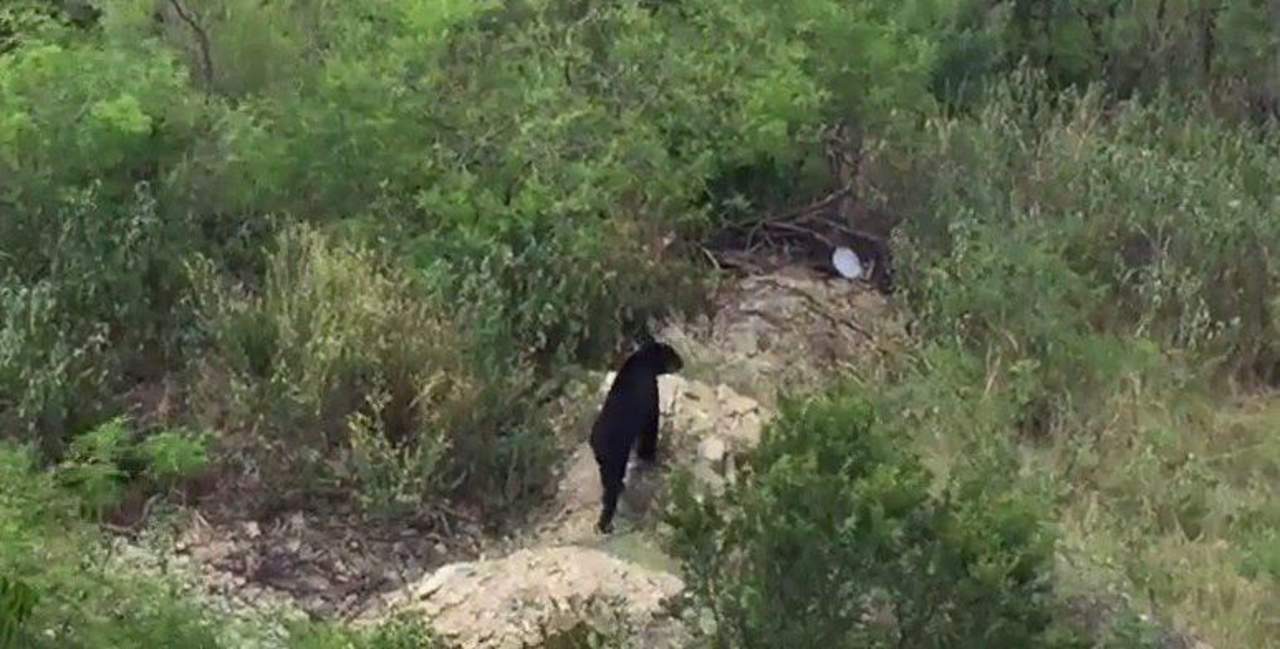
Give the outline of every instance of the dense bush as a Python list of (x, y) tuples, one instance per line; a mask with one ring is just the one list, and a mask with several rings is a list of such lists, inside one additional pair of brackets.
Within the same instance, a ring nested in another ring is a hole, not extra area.
[(1280, 232), (1266, 215), (1274, 206), (1274, 186), (1280, 175), (1268, 134), (1226, 126), (1171, 101), (1124, 105), (1106, 113), (1097, 93), (1059, 97), (1060, 109), (1048, 109), (1048, 91), (1034, 74), (1006, 83), (976, 121), (938, 121), (921, 153), (934, 161), (928, 206), (908, 218), (906, 255), (914, 304), (927, 333), (960, 340), (982, 353), (995, 354), (1027, 378), (1028, 402), (1047, 398), (1045, 416), (1057, 416), (1071, 399), (1078, 399), (1076, 414), (1087, 413), (1090, 395), (1108, 395), (1125, 373), (1161, 366), (1158, 349), (1185, 354), (1189, 360), (1247, 380), (1272, 381), (1277, 363), (1271, 296), (1274, 273), (1267, 252), (1280, 244)]
[(1054, 538), (1045, 521), (1045, 504), (1013, 488), (1006, 461), (993, 454), (975, 456), (972, 466), (954, 472), (935, 496), (930, 472), (877, 419), (870, 405), (860, 398), (838, 395), (785, 405), (779, 420), (770, 426), (741, 483), (731, 488), (724, 502), (695, 498), (686, 481), (677, 490), (672, 517), (674, 548), (681, 558), (696, 601), (714, 614), (716, 646), (749, 647), (803, 646), (1012, 647), (1045, 646), (1050, 620), (1049, 597)]
[(309, 487), (305, 481), (289, 485), (285, 476), (351, 481), (371, 506), (411, 506), (443, 494), (460, 482), (495, 488), (498, 496), (510, 485), (519, 485), (509, 498), (521, 496), (520, 489), (537, 486), (532, 477), (542, 466), (543, 457), (512, 465), (510, 438), (540, 434), (515, 432), (535, 404), (520, 400), (534, 376), (526, 369), (503, 363), (504, 374), (487, 374), (477, 339), (463, 331), (466, 322), (441, 294), (429, 292), (392, 261), (356, 244), (343, 244), (304, 226), (283, 229), (268, 260), (265, 281), (259, 296), (229, 284), (208, 259), (192, 263), (191, 272), (199, 301), (197, 311), (215, 353), (203, 369), (195, 403), (204, 411), (200, 415), (236, 439), (251, 432), (239, 445), (259, 463), (264, 475), (283, 476), (276, 486)]

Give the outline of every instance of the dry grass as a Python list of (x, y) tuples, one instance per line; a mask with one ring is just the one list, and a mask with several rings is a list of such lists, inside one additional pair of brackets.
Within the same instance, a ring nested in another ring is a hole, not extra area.
[[(1079, 560), (1100, 565), (1150, 612), (1194, 633), (1219, 649), (1237, 647), (1280, 648), (1280, 563), (1276, 563), (1276, 532), (1280, 527), (1280, 483), (1275, 479), (1280, 465), (1280, 401), (1271, 395), (1259, 395), (1234, 403), (1211, 404), (1185, 395), (1176, 410), (1165, 404), (1129, 404), (1128, 416), (1116, 417), (1118, 424), (1105, 429), (1092, 447), (1068, 449), (1065, 442), (1036, 457), (1038, 465), (1055, 473), (1066, 496), (1059, 514), (1065, 548)], [(1190, 410), (1195, 416), (1175, 415)]]

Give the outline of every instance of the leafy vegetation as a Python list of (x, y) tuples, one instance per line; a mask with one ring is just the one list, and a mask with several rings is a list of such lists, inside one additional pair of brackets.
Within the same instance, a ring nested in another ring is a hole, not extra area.
[[(1276, 582), (1251, 572), (1267, 532), (1279, 524), (1269, 503), (1277, 496), (1270, 475), (1279, 459), (1270, 440), (1269, 408), (1238, 404), (1241, 388), (1274, 382), (1271, 312), (1274, 276), (1267, 252), (1277, 244), (1266, 214), (1275, 206), (1273, 136), (1271, 131), (1225, 124), (1168, 96), (1110, 107), (1098, 93), (1053, 95), (1059, 106), (1044, 117), (1029, 107), (1044, 105), (1050, 90), (1034, 74), (1006, 85), (977, 119), (939, 121), (922, 145), (936, 169), (930, 174), (933, 203), (908, 219), (912, 303), (929, 340), (924, 362), (951, 368), (945, 379), (918, 372), (895, 396), (942, 461), (957, 449), (956, 423), (980, 417), (994, 432), (1023, 441), (1032, 468), (1051, 478), (1060, 494), (1058, 518), (1080, 554), (1118, 568), (1129, 588), (1192, 620), (1227, 646), (1268, 646)], [(959, 388), (983, 410), (945, 394)]]
[[(216, 649), (246, 646), (270, 638), (270, 620), (233, 620), (192, 603), (188, 589), (172, 575), (143, 575), (120, 569), (125, 565), (80, 514), (81, 501), (77, 493), (62, 488), (55, 476), (38, 468), (30, 451), (0, 446), (0, 573), (0, 646), (29, 648), (177, 646)], [(356, 647), (363, 649), (425, 648), (430, 646), (430, 636), (421, 626), (405, 620), (393, 620), (360, 633), (309, 623), (275, 622), (288, 626), (287, 644), (289, 648)], [(102, 451), (119, 427), (109, 426), (91, 436), (96, 449)]]
[[(59, 488), (53, 475), (39, 470), (33, 463), (32, 454), (7, 447), (0, 451), (0, 546), (0, 574), (38, 596), (18, 605), (18, 615), (4, 621), (20, 647), (61, 646), (119, 647), (176, 644), (195, 647), (218, 647), (212, 630), (192, 607), (175, 598), (170, 586), (113, 570), (105, 548), (79, 514), (79, 499)], [(101, 440), (111, 436), (107, 431), (96, 437)]]
[(715, 646), (736, 647), (806, 646), (871, 647), (1047, 647), (1053, 534), (1045, 525), (1047, 508), (1032, 495), (1018, 493), (998, 477), (1009, 474), (1009, 463), (983, 459), (952, 475), (939, 496), (931, 493), (931, 473), (876, 422), (873, 408), (865, 400), (843, 395), (785, 406), (779, 423), (770, 429), (745, 473), (745, 480), (723, 499), (697, 500), (684, 482), (677, 494), (673, 524), (676, 550), (691, 571), (693, 591), (706, 603), (715, 618)]
[[(701, 307), (711, 275), (700, 246), (721, 230), (814, 201), (850, 179), (830, 177), (823, 138), (833, 124), (851, 128), (859, 208), (891, 215), (903, 304), (916, 320), (916, 347), (815, 401), (793, 404), (725, 502), (683, 501), (674, 534), (701, 604), (718, 615), (713, 639), (727, 645), (1047, 646), (1080, 641), (1062, 618), (1070, 593), (1123, 592), (1137, 597), (1096, 642), (1141, 646), (1140, 610), (1194, 629), (1219, 646), (1275, 647), (1280, 634), (1280, 451), (1270, 390), (1280, 378), (1276, 323), (1278, 47), (1276, 4), (1253, 0), (911, 0), (456, 1), (15, 0), (0, 7), (0, 434), (32, 452), (0, 451), (0, 645), (52, 635), (61, 646), (220, 646), (211, 620), (155, 582), (82, 567), (98, 543), (81, 519), (109, 520), (133, 499), (183, 495), (193, 478), (223, 472), (262, 476), (259, 499), (342, 494), (365, 512), (394, 518), (466, 503), (497, 527), (545, 491), (558, 451), (547, 410), (575, 365), (602, 364), (652, 315)], [(314, 626), (291, 636), (303, 646), (421, 646), (420, 628), (361, 635)], [(794, 558), (793, 573), (778, 574), (774, 556)], [(119, 606), (143, 612), (123, 623)]]

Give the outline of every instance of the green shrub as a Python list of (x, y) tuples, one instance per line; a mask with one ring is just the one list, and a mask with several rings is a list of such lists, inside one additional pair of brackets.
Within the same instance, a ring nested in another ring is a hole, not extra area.
[(768, 429), (741, 482), (730, 489), (724, 501), (694, 498), (687, 479), (677, 484), (670, 522), (674, 528), (673, 548), (681, 559), (697, 603), (713, 612), (715, 646), (754, 647), (801, 646), (1016, 647), (1045, 646), (1050, 621), (1050, 573), (1055, 539), (1045, 524), (1046, 504), (1013, 488), (1007, 459), (991, 453), (974, 457), (970, 469), (953, 471), (938, 496), (932, 493), (932, 474), (877, 420), (870, 404), (856, 397), (835, 395), (785, 405), (779, 419)]
[[(199, 407), (233, 433), (250, 433), (251, 452), (277, 475), (354, 482), (372, 506), (385, 507), (410, 506), (445, 494), (462, 480), (471, 485), (504, 486), (540, 470), (540, 461), (511, 466), (502, 438), (538, 436), (540, 432), (510, 433), (507, 426), (524, 422), (525, 406), (499, 403), (528, 388), (532, 376), (516, 355), (498, 368), (485, 368), (462, 319), (451, 313), (444, 296), (427, 291), (391, 261), (353, 245), (339, 244), (303, 225), (284, 229), (270, 258), (266, 282), (258, 295), (228, 285), (207, 259), (190, 266), (199, 299), (198, 309), (214, 353)], [(514, 498), (521, 495), (498, 489), (494, 495)]]
[[(119, 570), (91, 527), (78, 516), (80, 498), (59, 489), (52, 473), (35, 468), (31, 453), (6, 446), (0, 447), (0, 548), (0, 573), (27, 585), (38, 597), (19, 629), (22, 647), (85, 647), (99, 649), (152, 646), (215, 647), (214, 627), (201, 611), (185, 602), (166, 582), (150, 580)], [(114, 426), (103, 427), (105, 431), (87, 443), (97, 455), (107, 454), (121, 436)]]
[(625, 332), (671, 310), (696, 308), (702, 301), (696, 267), (677, 259), (665, 259), (656, 246), (657, 242), (625, 224), (605, 223), (579, 228), (558, 227), (549, 232), (515, 235), (511, 244), (500, 238), (471, 238), (464, 234), (423, 238), (414, 243), (413, 258), (437, 292), (456, 296), (462, 313), (470, 321), (472, 334), (485, 343), (479, 347), (498, 364), (505, 357), (532, 356), (544, 368), (579, 359), (592, 361), (603, 358), (616, 349)]
[(6, 219), (4, 234), (26, 233), (25, 238), (5, 243), (32, 246), (41, 239), (23, 228), (40, 228), (42, 219), (30, 209), (55, 206), (65, 189), (88, 187), (90, 180), (100, 181), (108, 203), (129, 199), (138, 180), (160, 180), (154, 170), (174, 167), (195, 138), (203, 112), (196, 96), (186, 85), (186, 74), (178, 62), (161, 48), (150, 48), (142, 51), (112, 46), (90, 39), (66, 39), (62, 42), (30, 42), (0, 58), (0, 171), (7, 179), (4, 198), (8, 204), (26, 207)]
[(67, 458), (59, 467), (64, 486), (80, 498), (83, 511), (93, 518), (98, 519), (122, 502), (128, 475), (121, 465), (129, 451), (131, 434), (125, 425), (125, 420), (119, 418), (107, 422), (73, 439), (70, 445)]
[(38, 0), (15, 0), (0, 8), (0, 55), (8, 52), (29, 41), (50, 39), (63, 29), (55, 6)]
[(197, 476), (207, 469), (211, 463), (208, 446), (212, 435), (208, 433), (197, 435), (186, 429), (170, 429), (149, 434), (139, 445), (136, 454), (145, 465), (144, 476), (162, 490), (173, 489), (182, 482)]
[(127, 418), (117, 417), (104, 422), (73, 439), (63, 460), (58, 464), (56, 473), (61, 486), (80, 499), (82, 512), (95, 520), (99, 520), (122, 504), (127, 492), (132, 488), (139, 488), (158, 493), (164, 493), (199, 475), (209, 464), (207, 448), (210, 435), (196, 435), (187, 430), (177, 429), (154, 432), (143, 439), (129, 428)]

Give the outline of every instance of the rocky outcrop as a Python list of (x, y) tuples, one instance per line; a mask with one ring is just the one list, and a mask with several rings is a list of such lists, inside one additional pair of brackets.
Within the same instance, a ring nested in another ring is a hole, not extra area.
[(720, 306), (710, 317), (669, 321), (658, 334), (684, 354), (688, 367), (701, 368), (709, 378), (770, 405), (779, 389), (802, 392), (823, 385), (833, 373), (853, 369), (860, 372), (873, 371), (882, 355), (900, 345), (905, 338), (904, 328), (887, 299), (858, 282), (825, 278), (806, 268), (789, 267), (770, 274), (746, 277), (728, 284), (715, 299)]
[(517, 649), (546, 646), (571, 636), (597, 630), (631, 638), (637, 647), (678, 647), (679, 625), (672, 612), (672, 603), (683, 590), (683, 582), (672, 574), (644, 568), (599, 550), (581, 547), (553, 547), (521, 550), (503, 558), (446, 565), (414, 587), (401, 611), (419, 613), (431, 620), (434, 630), (447, 646), (462, 649)]

